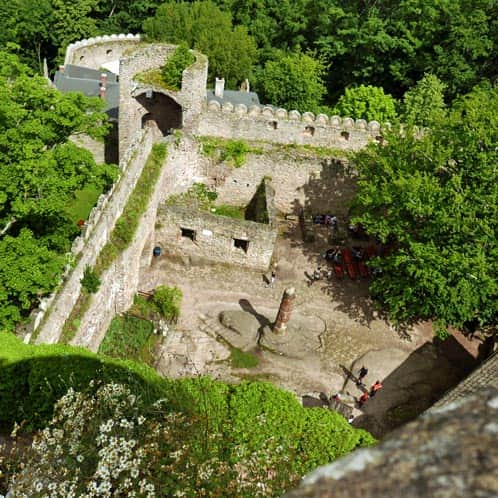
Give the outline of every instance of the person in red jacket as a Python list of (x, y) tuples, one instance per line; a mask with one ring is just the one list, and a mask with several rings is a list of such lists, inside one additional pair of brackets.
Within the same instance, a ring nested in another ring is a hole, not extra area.
[(378, 379), (371, 387), (370, 394), (369, 392), (370, 397), (373, 397), (383, 386)]

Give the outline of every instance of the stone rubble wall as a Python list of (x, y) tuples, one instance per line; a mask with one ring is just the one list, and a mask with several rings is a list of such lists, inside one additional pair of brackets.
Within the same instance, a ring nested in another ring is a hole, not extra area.
[[(269, 181), (265, 180), (265, 192), (267, 209), (270, 223), (265, 224), (247, 220), (236, 219), (175, 205), (161, 205), (158, 210), (155, 237), (156, 243), (168, 253), (188, 257), (193, 256), (206, 260), (232, 264), (264, 271), (268, 269), (272, 258), (277, 234), (275, 219), (274, 197), (275, 192)], [(181, 235), (181, 227), (195, 231), (195, 241)], [(245, 240), (249, 242), (247, 251), (234, 245), (234, 239)]]
[(89, 68), (99, 70), (103, 64), (111, 61), (118, 60), (122, 55), (140, 42), (141, 38), (140, 34), (115, 34), (111, 35), (107, 35), (81, 40), (68, 45), (66, 49), (64, 65), (70, 64)]
[(190, 139), (186, 137), (177, 145), (172, 137), (167, 139), (168, 147), (168, 153), (146, 211), (141, 218), (133, 240), (129, 247), (118, 256), (111, 266), (101, 277), (101, 283), (98, 291), (92, 297), (90, 306), (82, 320), (72, 344), (86, 347), (92, 351), (96, 351), (106, 332), (114, 315), (126, 311), (131, 305), (138, 288), (141, 264), (150, 264), (154, 239), (154, 230), (158, 205), (171, 195), (180, 193), (188, 189), (194, 182), (199, 169), (199, 157), (197, 153), (197, 144)]
[[(349, 204), (355, 193), (355, 181), (354, 176), (345, 160), (334, 160), (296, 151), (289, 151), (278, 146), (268, 146), (262, 155), (249, 153), (243, 166), (239, 168), (231, 168), (224, 180), (216, 188), (218, 195), (217, 202), (221, 204), (238, 205), (247, 205), (253, 196), (258, 186), (264, 177), (271, 177), (272, 185), (276, 186), (274, 202), (277, 210), (281, 212), (299, 214), (299, 209), (309, 205), (312, 211), (330, 211), (342, 218), (347, 217)], [(210, 176), (216, 176), (219, 166), (211, 164), (210, 169)]]
[(276, 109), (270, 106), (263, 107), (256, 105), (248, 107), (243, 104), (234, 105), (228, 102), (222, 105), (218, 102), (213, 100), (207, 104), (207, 110), (202, 114), (199, 124), (198, 131), (199, 135), (213, 136), (231, 139), (260, 140), (276, 143), (318, 146), (349, 150), (359, 150), (372, 140), (382, 141), (382, 129), (380, 124), (376, 121), (367, 122), (361, 119), (355, 121), (351, 118), (329, 117), (324, 114), (315, 115), (310, 112), (300, 113), (294, 110)]
[[(33, 331), (41, 326), (37, 339), (37, 343), (54, 343), (58, 341), (64, 323), (68, 317), (81, 292), (81, 285), (80, 281), (87, 266), (93, 267), (97, 257), (101, 250), (107, 242), (117, 220), (120, 216), (126, 204), (129, 195), (133, 189), (141, 173), (154, 141), (153, 133), (149, 130), (143, 130), (138, 134), (120, 163), (122, 172), (120, 178), (106, 194), (102, 194), (82, 230), (81, 236), (76, 238), (72, 246), (72, 254), (78, 258), (76, 266), (71, 270), (69, 267), (63, 277), (60, 290), (40, 302), (39, 311), (32, 314)], [(48, 308), (50, 313), (42, 325), (40, 325)]]
[(198, 117), (203, 108), (206, 96), (207, 66), (208, 68), (207, 58), (201, 54), (195, 52), (196, 60), (191, 66), (184, 70), (182, 78), (182, 87), (180, 91), (169, 91), (163, 88), (158, 88), (135, 81), (134, 77), (139, 73), (163, 66), (176, 49), (176, 45), (162, 44), (156, 44), (139, 47), (128, 55), (124, 56), (120, 59), (120, 93), (119, 116), (120, 130), (119, 134), (120, 140), (120, 153), (127, 149), (129, 141), (142, 126), (142, 117), (148, 112), (135, 98), (144, 93), (149, 89), (167, 96), (179, 104), (182, 108), (182, 126), (187, 132), (197, 127)]

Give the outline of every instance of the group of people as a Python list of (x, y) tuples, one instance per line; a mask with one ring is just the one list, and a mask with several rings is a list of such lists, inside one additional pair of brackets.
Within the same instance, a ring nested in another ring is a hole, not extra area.
[[(378, 391), (383, 388), (383, 384), (377, 379), (374, 384), (371, 386), (370, 390), (363, 393), (358, 400), (358, 404), (360, 409), (366, 401), (371, 398), (375, 396)], [(368, 369), (364, 366), (362, 366), (358, 374), (356, 384), (359, 388), (364, 387), (363, 380), (368, 373)]]

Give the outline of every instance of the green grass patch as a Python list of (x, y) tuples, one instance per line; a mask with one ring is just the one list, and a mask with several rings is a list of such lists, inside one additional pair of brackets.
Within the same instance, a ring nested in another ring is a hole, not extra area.
[(235, 368), (253, 368), (259, 365), (259, 359), (254, 353), (246, 352), (232, 346), (231, 352), (230, 359), (231, 366)]
[(91, 183), (75, 193), (75, 197), (71, 201), (66, 208), (66, 212), (70, 218), (75, 224), (79, 219), (85, 220), (87, 219), (92, 209), (95, 205), (99, 197), (103, 191), (102, 187), (100, 187)]
[(69, 344), (76, 334), (81, 322), (81, 318), (88, 309), (90, 304), (91, 295), (86, 293), (83, 289), (73, 308), (70, 314), (64, 323), (59, 340), (58, 342), (62, 344)]
[(114, 317), (99, 348), (98, 353), (115, 358), (127, 359), (140, 361), (154, 367), (154, 351), (160, 337), (153, 332), (154, 328), (152, 322), (130, 315), (123, 315)]
[(221, 205), (215, 206), (211, 208), (211, 212), (217, 215), (224, 216), (236, 219), (245, 219), (245, 207), (241, 206), (232, 206), (223, 204)]
[(245, 140), (231, 140), (214, 137), (198, 137), (199, 142), (202, 144), (202, 152), (205, 156), (210, 157), (219, 162), (225, 162), (236, 168), (241, 167), (246, 161), (247, 155), (248, 153), (259, 154), (263, 154), (263, 150), (262, 148), (250, 146)]
[(164, 89), (170, 91), (178, 91), (179, 89), (174, 86), (168, 84), (164, 81), (162, 72), (162, 68), (155, 68), (143, 72), (138, 74), (134, 76), (134, 80), (143, 84), (158, 88)]
[(154, 145), (140, 176), (134, 190), (131, 194), (121, 216), (118, 220), (108, 242), (99, 255), (95, 266), (95, 270), (99, 276), (107, 269), (118, 255), (129, 246), (137, 229), (139, 221), (146, 209), (155, 185), (160, 173), (161, 168), (167, 153), (166, 144), (163, 143)]

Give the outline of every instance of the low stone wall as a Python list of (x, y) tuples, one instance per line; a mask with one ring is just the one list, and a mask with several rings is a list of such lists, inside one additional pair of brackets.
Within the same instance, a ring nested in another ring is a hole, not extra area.
[(329, 117), (324, 114), (315, 115), (309, 112), (301, 113), (267, 106), (262, 108), (256, 105), (247, 108), (244, 104), (235, 105), (228, 103), (221, 105), (216, 101), (210, 101), (207, 106), (207, 111), (202, 114), (198, 129), (198, 134), (232, 139), (261, 140), (275, 143), (320, 146), (348, 150), (359, 150), (372, 140), (382, 141), (382, 132), (380, 124), (375, 121), (356, 120), (335, 116)]
[[(194, 210), (179, 206), (161, 205), (158, 210), (157, 227), (155, 237), (157, 244), (169, 254), (177, 254), (185, 256), (195, 256), (202, 259), (238, 265), (264, 271), (268, 269), (273, 253), (276, 236), (276, 229), (270, 224), (265, 224), (231, 218)], [(192, 232), (192, 239), (187, 236)]]
[(133, 240), (129, 247), (119, 255), (113, 264), (101, 277), (101, 284), (98, 291), (92, 297), (90, 306), (82, 320), (72, 344), (86, 347), (96, 352), (114, 315), (127, 310), (131, 305), (138, 288), (140, 268), (143, 264), (149, 264), (152, 257), (152, 247), (154, 243), (154, 229), (158, 204), (171, 195), (186, 191), (195, 180), (199, 169), (199, 157), (197, 153), (197, 144), (186, 136), (180, 143), (175, 143), (174, 138), (170, 137), (166, 140), (168, 144), (168, 155), (146, 210), (140, 221)]
[[(92, 211), (80, 237), (74, 240), (72, 250), (73, 254), (80, 257), (75, 267), (64, 275), (60, 290), (40, 304), (40, 310), (32, 315), (32, 322), (34, 330), (41, 326), (37, 339), (37, 343), (54, 343), (58, 341), (64, 323), (68, 317), (81, 292), (81, 280), (84, 270), (88, 266), (93, 267), (97, 257), (101, 250), (107, 242), (117, 220), (120, 216), (126, 204), (128, 197), (141, 173), (146, 159), (150, 152), (154, 139), (152, 131), (144, 130), (139, 133), (128, 150), (121, 162), (122, 174), (118, 181), (109, 192), (99, 198), (97, 205)], [(40, 325), (48, 308), (50, 312), (44, 323)]]

